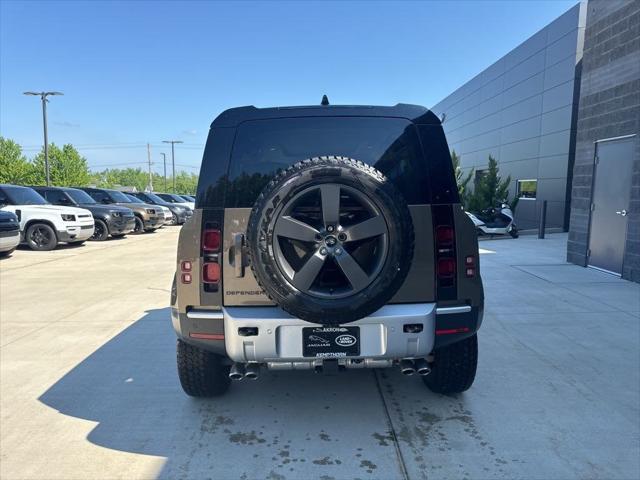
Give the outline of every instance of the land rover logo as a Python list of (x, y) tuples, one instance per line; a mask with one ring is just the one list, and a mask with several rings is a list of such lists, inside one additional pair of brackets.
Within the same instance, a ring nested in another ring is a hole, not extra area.
[(336, 337), (335, 341), (337, 345), (347, 347), (354, 345), (357, 341), (357, 340), (354, 336), (347, 334), (343, 334)]

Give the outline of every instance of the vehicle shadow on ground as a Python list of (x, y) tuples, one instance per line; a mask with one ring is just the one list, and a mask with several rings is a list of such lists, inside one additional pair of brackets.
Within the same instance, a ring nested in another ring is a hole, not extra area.
[(90, 355), (39, 397), (40, 401), (63, 414), (98, 423), (87, 437), (90, 442), (106, 448), (167, 458), (160, 477), (269, 478), (281, 480), (303, 476), (337, 478), (377, 477), (394, 478), (401, 474), (375, 375), (367, 370), (345, 372), (334, 376), (315, 375), (311, 372), (264, 372), (259, 380), (235, 382), (226, 396), (210, 399), (192, 399), (183, 394), (177, 378), (175, 359), (175, 336), (171, 328), (169, 308), (152, 310)]

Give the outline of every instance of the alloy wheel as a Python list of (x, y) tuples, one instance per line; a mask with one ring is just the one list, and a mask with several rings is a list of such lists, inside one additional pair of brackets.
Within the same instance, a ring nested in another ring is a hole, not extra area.
[(389, 234), (387, 223), (380, 210), (369, 196), (355, 188), (333, 183), (324, 183), (304, 189), (285, 204), (275, 222), (272, 241), (277, 265), (288, 281), (298, 290), (309, 295), (324, 298), (340, 298), (356, 294), (364, 289), (376, 278), (383, 266), (386, 258)]

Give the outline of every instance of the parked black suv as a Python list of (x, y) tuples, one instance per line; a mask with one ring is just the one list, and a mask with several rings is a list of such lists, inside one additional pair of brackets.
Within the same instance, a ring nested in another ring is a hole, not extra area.
[(189, 207), (167, 202), (157, 195), (150, 192), (131, 192), (130, 195), (134, 196), (147, 203), (150, 204), (163, 206), (169, 208), (172, 214), (172, 218), (171, 225), (183, 225), (192, 215), (193, 211)]
[(231, 379), (257, 378), (260, 368), (313, 370), (399, 366), (404, 374), (420, 373), (429, 389), (443, 393), (463, 392), (474, 382), (477, 360), (477, 331), (481, 324), (484, 301), (475, 228), (460, 204), (448, 146), (439, 119), (427, 109), (409, 104), (391, 107), (341, 106), (266, 108), (244, 107), (225, 111), (212, 123), (203, 158), (193, 219), (181, 229), (171, 301), (173, 326), (178, 336), (178, 373), (184, 391), (191, 396), (209, 396), (225, 392)]
[(45, 198), (48, 202), (55, 205), (76, 206), (89, 210), (93, 215), (95, 223), (94, 233), (90, 240), (102, 241), (107, 239), (110, 235), (115, 238), (124, 236), (135, 228), (135, 218), (132, 210), (123, 206), (113, 205), (103, 205), (98, 203), (89, 195), (85, 192), (79, 189), (66, 187), (53, 187), (35, 186), (30, 188), (32, 188)]
[(133, 203), (124, 193), (116, 190), (87, 187), (79, 187), (95, 200), (99, 203), (106, 205), (119, 205), (131, 209), (134, 213), (134, 233), (152, 232), (161, 227), (164, 221), (164, 216), (161, 210), (153, 207), (154, 205)]

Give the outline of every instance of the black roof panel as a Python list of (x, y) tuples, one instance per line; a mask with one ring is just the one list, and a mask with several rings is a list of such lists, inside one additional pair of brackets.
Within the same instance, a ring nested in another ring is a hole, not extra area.
[(274, 107), (268, 108), (257, 108), (253, 106), (248, 106), (229, 109), (223, 112), (212, 122), (211, 127), (235, 127), (244, 121), (280, 118), (330, 116), (371, 116), (404, 118), (416, 124), (431, 125), (440, 125), (440, 121), (436, 115), (426, 108), (418, 105), (404, 104), (398, 104), (394, 106), (351, 106), (345, 105)]

